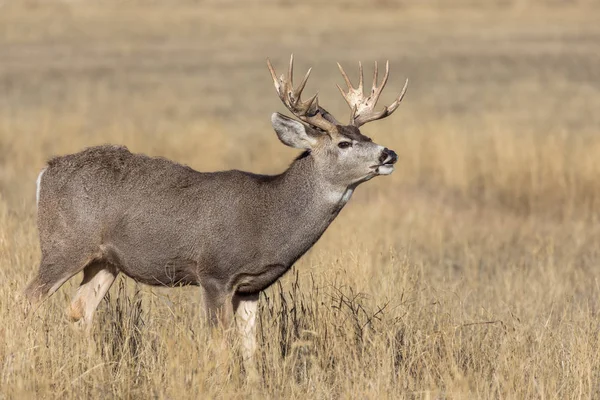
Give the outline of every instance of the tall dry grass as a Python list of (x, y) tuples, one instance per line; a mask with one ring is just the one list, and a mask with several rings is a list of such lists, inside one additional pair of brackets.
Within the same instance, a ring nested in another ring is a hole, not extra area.
[[(491, 398), (596, 398), (600, 396), (598, 263), (600, 176), (598, 29), (592, 3), (536, 9), (534, 14), (515, 8), (480, 7), (440, 12), (430, 7), (396, 7), (392, 1), (374, 8), (329, 8), (337, 17), (306, 7), (269, 2), (269, 8), (223, 8), (189, 3), (168, 9), (133, 2), (117, 10), (108, 3), (32, 3), (27, 7), (12, 3), (0, 9), (0, 168), (0, 382), (0, 398)], [(364, 184), (323, 237), (289, 274), (261, 296), (258, 352), (259, 384), (246, 385), (238, 351), (222, 351), (220, 338), (207, 331), (200, 316), (201, 300), (195, 288), (161, 289), (118, 280), (99, 309), (91, 338), (72, 331), (64, 311), (79, 280), (75, 277), (25, 321), (18, 295), (37, 268), (39, 253), (35, 223), (35, 178), (47, 158), (104, 142), (122, 143), (134, 151), (171, 158), (201, 170), (236, 168), (271, 174), (283, 170), (296, 153), (280, 145), (268, 124), (269, 113), (280, 108), (263, 63), (266, 55), (281, 64), (293, 49), (299, 68), (316, 65), (308, 91), (319, 89), (323, 105), (343, 119), (347, 112), (332, 83), (339, 82), (333, 61), (351, 62), (389, 57), (392, 61), (391, 93), (409, 76), (411, 84), (407, 98), (393, 117), (366, 127), (363, 131), (400, 154), (396, 173)]]

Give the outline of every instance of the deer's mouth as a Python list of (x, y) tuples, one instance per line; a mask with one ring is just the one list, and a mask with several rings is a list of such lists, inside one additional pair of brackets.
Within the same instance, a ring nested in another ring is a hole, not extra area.
[(391, 174), (394, 170), (394, 163), (389, 162), (391, 163), (387, 163), (379, 165), (373, 167), (375, 171), (378, 175), (387, 175)]
[(386, 159), (386, 162), (381, 164), (371, 166), (372, 171), (377, 175), (387, 175), (391, 174), (394, 170), (394, 168), (395, 160), (391, 160), (387, 161)]

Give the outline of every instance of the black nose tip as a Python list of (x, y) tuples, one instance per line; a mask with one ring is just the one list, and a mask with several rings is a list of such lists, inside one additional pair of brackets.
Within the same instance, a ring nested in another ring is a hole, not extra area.
[(398, 159), (397, 155), (394, 151), (387, 148), (384, 148), (379, 158), (379, 162), (381, 163), (392, 164), (396, 163), (397, 159)]
[(390, 150), (389, 153), (390, 153), (391, 161), (392, 164), (397, 162), (398, 158), (397, 154), (394, 151)]

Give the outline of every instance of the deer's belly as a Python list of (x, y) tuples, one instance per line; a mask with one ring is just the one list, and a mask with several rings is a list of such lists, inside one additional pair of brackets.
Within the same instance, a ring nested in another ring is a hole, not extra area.
[(198, 285), (198, 280), (196, 274), (188, 268), (183, 268), (176, 265), (165, 265), (162, 270), (153, 269), (149, 271), (143, 269), (141, 270), (137, 268), (121, 268), (124, 274), (138, 282), (154, 286), (162, 286), (171, 287), (175, 286)]
[(274, 264), (272, 265), (268, 265), (252, 272), (247, 272), (239, 273), (235, 276), (233, 284), (234, 290), (239, 293), (248, 294), (256, 293), (265, 289), (272, 285), (278, 279), (290, 268), (281, 264)]
[(153, 253), (147, 252), (137, 252), (132, 249), (125, 251), (118, 247), (113, 245), (102, 245), (103, 258), (116, 267), (121, 272), (138, 282), (145, 284), (156, 286), (169, 286), (194, 285), (198, 285), (197, 267), (197, 263), (193, 260), (180, 256), (174, 255), (166, 256), (157, 252)]

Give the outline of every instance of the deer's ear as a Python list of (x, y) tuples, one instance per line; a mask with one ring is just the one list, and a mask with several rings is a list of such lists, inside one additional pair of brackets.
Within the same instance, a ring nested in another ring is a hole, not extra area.
[(281, 142), (290, 147), (302, 149), (312, 149), (318, 142), (318, 132), (298, 121), (278, 113), (273, 113), (271, 119), (273, 128)]

